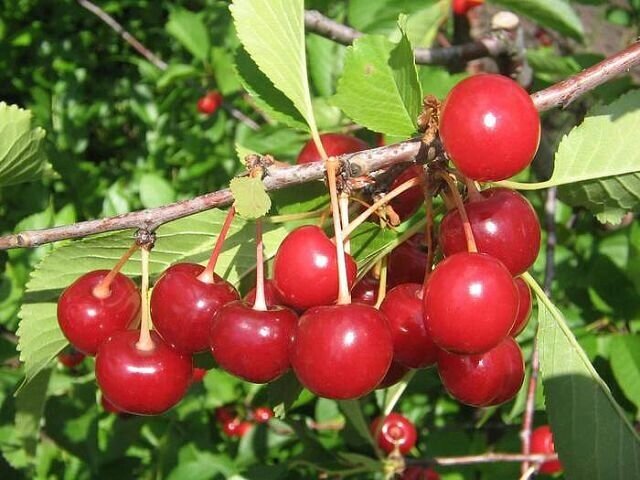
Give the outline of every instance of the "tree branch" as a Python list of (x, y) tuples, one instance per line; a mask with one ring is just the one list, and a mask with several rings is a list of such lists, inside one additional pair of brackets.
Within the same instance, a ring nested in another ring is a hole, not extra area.
[(534, 463), (541, 463), (556, 460), (558, 455), (532, 454), (528, 455), (507, 453), (491, 452), (485, 454), (451, 457), (437, 457), (429, 459), (418, 459), (406, 458), (405, 460), (407, 465), (426, 466), (431, 466), (435, 465), (446, 466), (466, 465), (487, 463), (506, 462), (521, 462), (526, 461)]

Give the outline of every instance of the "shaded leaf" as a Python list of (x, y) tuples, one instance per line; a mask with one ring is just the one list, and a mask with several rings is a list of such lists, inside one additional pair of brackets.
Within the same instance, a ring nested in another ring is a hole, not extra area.
[(180, 8), (176, 8), (171, 11), (168, 22), (166, 26), (167, 31), (173, 36), (193, 55), (201, 61), (206, 62), (208, 57), (211, 46), (211, 42), (207, 28), (199, 15), (191, 11)]

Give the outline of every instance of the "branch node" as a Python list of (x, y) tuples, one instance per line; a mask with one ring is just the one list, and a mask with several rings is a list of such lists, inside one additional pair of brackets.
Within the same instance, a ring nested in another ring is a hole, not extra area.
[(144, 228), (142, 228), (137, 230), (134, 236), (135, 241), (138, 246), (147, 250), (151, 250), (155, 245), (156, 237), (156, 233)]

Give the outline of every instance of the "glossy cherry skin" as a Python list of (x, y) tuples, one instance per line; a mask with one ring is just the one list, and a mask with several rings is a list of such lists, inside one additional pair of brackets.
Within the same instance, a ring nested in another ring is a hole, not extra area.
[(289, 369), (289, 351), (297, 322), (297, 316), (292, 310), (285, 307), (271, 307), (265, 311), (255, 310), (240, 300), (226, 305), (220, 309), (214, 317), (209, 339), (212, 355), (221, 368), (234, 375), (253, 383), (265, 383), (275, 380)]
[(108, 270), (95, 270), (80, 277), (68, 287), (60, 296), (57, 307), (57, 317), (60, 328), (73, 347), (77, 350), (87, 355), (95, 355), (101, 343), (114, 333), (131, 327), (138, 320), (140, 305), (140, 295), (134, 282), (119, 272), (114, 278), (110, 286), (111, 294), (105, 298), (98, 298), (93, 293), (94, 288), (98, 285), (109, 272)]
[(108, 413), (117, 414), (123, 414), (124, 412), (114, 405), (103, 395), (101, 395), (101, 405), (104, 411)]
[[(328, 156), (336, 156), (365, 150), (369, 148), (368, 144), (359, 138), (348, 135), (333, 133), (329, 133), (320, 135), (321, 142)], [(296, 163), (299, 164), (322, 161), (322, 157), (318, 151), (313, 140), (309, 140), (302, 149), (298, 155)]]
[(488, 255), (480, 253), (457, 253), (441, 261), (430, 275), (423, 294), (424, 318), (425, 326), (433, 341), (437, 346), (447, 351), (464, 354), (483, 353), (498, 345), (509, 333), (515, 322), (519, 300), (517, 288), (509, 272), (500, 261)]
[[(488, 254), (500, 260), (509, 270), (514, 277), (528, 270), (534, 262), (540, 249), (541, 232), (537, 215), (528, 200), (517, 192), (503, 188), (491, 188), (481, 192), (483, 199), (466, 203), (465, 207), (479, 252)], [(468, 250), (460, 216), (456, 209), (445, 214), (440, 226), (439, 242), (446, 256)]]
[(425, 327), (423, 317), (422, 284), (400, 284), (388, 292), (380, 306), (380, 310), (384, 313), (387, 318), (394, 345), (394, 361), (410, 368), (423, 368), (436, 364), (438, 348), (433, 342)]
[(201, 265), (190, 263), (179, 263), (167, 268), (155, 285), (150, 300), (151, 314), (156, 331), (162, 336), (164, 340), (175, 348), (189, 354), (205, 351), (209, 346), (208, 338), (215, 313), (226, 304), (239, 299), (239, 294), (233, 286), (217, 275), (214, 275), (214, 283), (205, 283), (197, 278), (205, 267)]
[(518, 83), (506, 77), (493, 74), (479, 74), (467, 78), (458, 83), (449, 93), (442, 105), (440, 120), (440, 136), (445, 150), (459, 171), (469, 178), (479, 181), (496, 181), (508, 178), (520, 172), (530, 164), (537, 150), (540, 138), (540, 121), (538, 113), (529, 95)]
[(379, 280), (374, 277), (369, 271), (367, 274), (354, 285), (351, 291), (351, 297), (352, 303), (359, 303), (372, 306), (376, 305), (379, 288)]
[(512, 337), (506, 337), (499, 345), (485, 353), (472, 355), (459, 355), (442, 351), (438, 354), (438, 371), (443, 384), (450, 395), (462, 403), (472, 406), (481, 407), (501, 404), (514, 396), (522, 384), (524, 377), (524, 363), (520, 348)]
[[(274, 260), (273, 273), (273, 282), (285, 304), (298, 310), (304, 310), (313, 306), (328, 305), (333, 303), (337, 300), (338, 292), (338, 273), (336, 247), (320, 227), (308, 225), (300, 227), (289, 233), (279, 247)], [(353, 286), (357, 273), (357, 266), (350, 254), (345, 254), (349, 288)]]
[(423, 242), (424, 236), (421, 234), (417, 234), (396, 247), (390, 254), (388, 258), (388, 288), (392, 288), (399, 284), (408, 283), (422, 283), (424, 279), (427, 261), (426, 249)]
[(197, 105), (198, 111), (203, 114), (208, 115), (212, 115), (221, 105), (223, 101), (222, 95), (217, 91), (209, 92), (198, 100)]
[(401, 478), (403, 480), (440, 480), (440, 475), (435, 471), (430, 468), (420, 467), (409, 467), (405, 469)]
[(136, 345), (140, 333), (136, 331), (122, 331), (113, 335), (100, 346), (96, 358), (95, 371), (98, 384), (104, 396), (114, 405), (122, 411), (139, 415), (155, 415), (163, 413), (178, 403), (183, 397), (191, 383), (192, 375), (192, 361), (191, 357), (172, 348), (155, 332), (151, 332), (154, 348), (147, 351), (138, 349)]
[(359, 304), (314, 307), (306, 311), (300, 319), (291, 350), (291, 361), (294, 372), (303, 385), (318, 396), (335, 399), (351, 399), (358, 398), (374, 390), (384, 378), (389, 368), (393, 353), (392, 341), (386, 319), (382, 313), (370, 306)]
[[(377, 434), (376, 440), (379, 447), (387, 453), (391, 453), (397, 445), (400, 453), (405, 454), (409, 453), (416, 443), (417, 437), (417, 432), (415, 427), (411, 421), (402, 415), (397, 413), (392, 412), (383, 419), (379, 417), (373, 421), (370, 427), (372, 434)], [(378, 426), (382, 420), (382, 427)]]
[[(424, 195), (422, 187), (419, 185), (413, 187), (391, 200), (390, 205), (399, 217), (401, 221), (404, 221), (413, 215), (420, 207), (424, 202)], [(402, 172), (390, 185), (389, 192), (398, 187), (407, 181), (420, 176), (423, 168), (421, 165), (411, 165)]]
[(387, 372), (387, 373), (383, 379), (375, 389), (384, 389), (396, 384), (408, 373), (410, 369), (394, 361), (393, 360)]
[[(266, 305), (269, 307), (277, 305), (281, 305), (285, 302), (280, 296), (272, 280), (266, 279), (264, 281), (264, 293)], [(255, 286), (244, 296), (243, 300), (249, 305), (253, 305), (255, 301)]]
[(226, 422), (222, 424), (222, 430), (227, 436), (240, 438), (247, 434), (253, 425), (249, 422), (245, 421), (236, 418)]
[(472, 9), (483, 4), (485, 0), (453, 0), (453, 12), (457, 15), (465, 15)]
[(514, 279), (514, 282), (518, 290), (519, 300), (519, 304), (518, 313), (516, 317), (516, 320), (509, 334), (515, 338), (525, 329), (528, 323), (532, 309), (532, 296), (530, 288), (524, 280), (520, 277)]
[(258, 407), (252, 410), (252, 417), (256, 423), (267, 423), (272, 417), (273, 419), (274, 414), (273, 410), (267, 407)]
[(82, 353), (76, 350), (72, 346), (58, 355), (58, 361), (64, 366), (70, 369), (74, 368), (82, 363), (86, 356)]
[[(531, 454), (552, 454), (556, 453), (551, 429), (550, 429), (549, 425), (543, 425), (533, 430), (531, 436)], [(558, 459), (542, 463), (539, 471), (543, 474), (552, 474), (560, 472), (563, 470), (562, 464)]]

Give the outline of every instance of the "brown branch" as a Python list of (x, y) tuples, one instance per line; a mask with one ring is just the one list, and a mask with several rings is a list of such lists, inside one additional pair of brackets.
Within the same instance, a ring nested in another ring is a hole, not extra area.
[(407, 465), (428, 466), (432, 465), (449, 466), (466, 465), (503, 462), (521, 462), (526, 461), (534, 463), (543, 463), (549, 461), (557, 460), (557, 455), (533, 454), (528, 455), (508, 453), (490, 452), (485, 454), (451, 457), (437, 457), (429, 459), (413, 459), (409, 458), (405, 459)]

